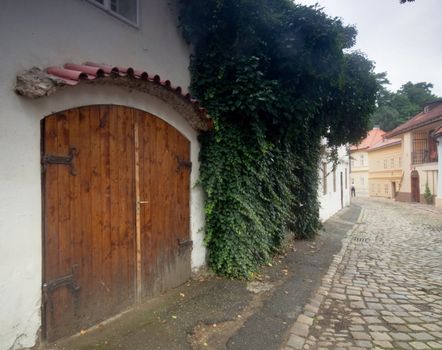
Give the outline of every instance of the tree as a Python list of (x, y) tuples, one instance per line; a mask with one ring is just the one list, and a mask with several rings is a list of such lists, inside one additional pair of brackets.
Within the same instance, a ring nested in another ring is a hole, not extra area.
[(279, 248), (286, 232), (290, 230), (298, 237), (311, 237), (320, 227), (317, 192), (321, 139), (326, 136), (331, 146), (358, 142), (367, 132), (371, 114), (374, 110), (378, 85), (373, 72), (373, 63), (360, 53), (347, 51), (355, 44), (356, 29), (344, 25), (339, 19), (329, 17), (317, 6), (308, 7), (295, 4), (292, 0), (181, 0), (180, 24), (186, 39), (193, 45), (194, 51), (191, 61), (191, 91), (208, 110), (214, 121), (214, 129), (200, 136), (201, 152), (200, 182), (206, 193), (205, 209), (206, 213), (205, 241), (209, 251), (209, 264), (215, 272), (234, 277), (250, 278), (260, 265), (268, 261), (272, 253)]
[(426, 104), (439, 98), (431, 92), (434, 84), (423, 82), (416, 83), (408, 82), (405, 84), (396, 92), (390, 92), (386, 87), (389, 83), (385, 73), (377, 74), (377, 81), (379, 85), (379, 89), (377, 97), (377, 107), (371, 118), (372, 125), (379, 125), (382, 130), (389, 131), (408, 120), (420, 112)]

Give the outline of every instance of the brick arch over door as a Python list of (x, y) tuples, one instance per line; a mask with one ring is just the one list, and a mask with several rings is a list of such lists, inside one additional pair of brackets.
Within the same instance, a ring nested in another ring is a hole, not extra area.
[(145, 297), (150, 297), (184, 282), (191, 276), (190, 255), (191, 251), (189, 199), (190, 193), (190, 142), (177, 130), (159, 118), (143, 111), (123, 106), (95, 105), (72, 109), (54, 114), (42, 120), (42, 137), (44, 256), (43, 286), (44, 300), (44, 332), (48, 341), (72, 334), (97, 323), (119, 312)]

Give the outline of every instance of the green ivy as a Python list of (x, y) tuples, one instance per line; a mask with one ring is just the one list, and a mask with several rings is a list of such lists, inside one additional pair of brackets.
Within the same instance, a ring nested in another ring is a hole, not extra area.
[(326, 137), (331, 148), (349, 142), (357, 142), (366, 132), (374, 106), (377, 86), (372, 63), (359, 53), (343, 53), (354, 44), (356, 32), (354, 28), (344, 26), (339, 19), (329, 18), (319, 8), (300, 6), (288, 0), (181, 0), (180, 24), (185, 38), (193, 45), (194, 53), (191, 59), (192, 92), (208, 110), (214, 121), (214, 129), (200, 136), (201, 148), (200, 181), (206, 193), (206, 244), (209, 249), (209, 266), (219, 274), (239, 278), (251, 278), (261, 265), (268, 262), (273, 254), (280, 248), (286, 233), (290, 231), (297, 237), (304, 238), (313, 236), (320, 226), (317, 193), (321, 138)]

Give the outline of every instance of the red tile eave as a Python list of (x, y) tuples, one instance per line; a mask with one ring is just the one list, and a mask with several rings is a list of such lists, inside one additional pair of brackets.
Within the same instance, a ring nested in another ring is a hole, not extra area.
[[(50, 67), (45, 70), (50, 75), (62, 81), (68, 85), (76, 85), (82, 80), (93, 80), (111, 76), (129, 77), (127, 79), (138, 79), (156, 84), (165, 88), (170, 91), (174, 92), (180, 96), (193, 106), (196, 112), (203, 117), (207, 117), (207, 112), (205, 108), (201, 107), (199, 101), (195, 99), (188, 93), (183, 94), (183, 89), (179, 86), (172, 86), (171, 80), (162, 80), (158, 74), (150, 75), (145, 71), (141, 70), (137, 70), (131, 67), (116, 66), (112, 66), (104, 64), (99, 64), (92, 62), (85, 62), (84, 64), (66, 63), (63, 67)], [(211, 124), (211, 119), (206, 123)]]
[(391, 140), (386, 140), (371, 147), (366, 151), (370, 152), (376, 150), (377, 150), (394, 146), (400, 145), (401, 143), (401, 139), (389, 139)]
[(442, 103), (437, 104), (427, 112), (422, 112), (418, 114), (409, 120), (388, 133), (385, 137), (389, 138), (404, 134), (413, 130), (418, 129), (431, 124), (442, 120)]
[(352, 151), (357, 151), (366, 150), (372, 146), (382, 141), (383, 137), (386, 133), (384, 131), (378, 128), (373, 128), (373, 129), (369, 131), (367, 135), (358, 145), (354, 145), (350, 147), (351, 152)]
[(395, 130), (392, 131), (386, 135), (386, 138), (390, 138), (394, 137), (401, 136), (406, 133), (419, 129), (432, 124), (438, 121), (442, 121), (442, 115), (437, 118), (415, 125), (409, 127), (399, 131), (395, 132)]
[(433, 133), (434, 138), (435, 137), (438, 137), (442, 135), (442, 124), (438, 126)]

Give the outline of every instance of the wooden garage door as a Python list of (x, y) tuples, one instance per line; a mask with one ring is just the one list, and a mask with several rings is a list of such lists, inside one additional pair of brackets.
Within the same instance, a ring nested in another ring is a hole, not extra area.
[(121, 106), (89, 106), (58, 113), (45, 118), (42, 123), (42, 152), (44, 204), (44, 329), (48, 341), (75, 333), (117, 313), (145, 296), (151, 296), (182, 283), (190, 277), (190, 258), (189, 223), (190, 143), (178, 131), (163, 121), (145, 112)]

